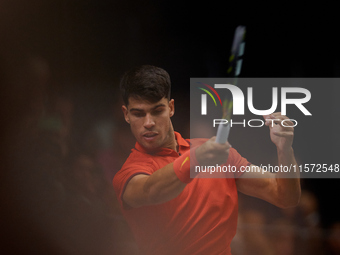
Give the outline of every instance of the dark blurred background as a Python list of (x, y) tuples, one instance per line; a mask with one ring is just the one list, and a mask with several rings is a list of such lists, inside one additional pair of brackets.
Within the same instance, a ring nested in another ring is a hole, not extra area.
[[(128, 69), (136, 65), (149, 64), (160, 66), (168, 71), (172, 80), (172, 96), (175, 100), (177, 113), (172, 120), (176, 130), (189, 138), (189, 77), (225, 77), (235, 28), (239, 25), (247, 26), (246, 47), (241, 77), (338, 77), (340, 73), (340, 59), (338, 23), (332, 6), (276, 5), (184, 1), (95, 1), (91, 0), (31, 1), (0, 1), (0, 23), (1, 145), (0, 197), (1, 201), (1, 254), (137, 254), (137, 249), (128, 227), (120, 214), (111, 183), (114, 174), (118, 171), (134, 144), (128, 125), (124, 123), (118, 86), (120, 76)], [(263, 202), (240, 196), (240, 234), (254, 225), (266, 234), (255, 245), (287, 239), (285, 249), (278, 244), (274, 247), (256, 247), (261, 251), (273, 249), (290, 254), (339, 254), (339, 211), (337, 207), (339, 179), (303, 179), (304, 199), (302, 204), (292, 212), (278, 210)], [(310, 104), (315, 113), (323, 107), (315, 121), (317, 128), (307, 127), (298, 130), (295, 142), (297, 157), (302, 163), (338, 163), (339, 144), (340, 140), (338, 135), (339, 113), (338, 89), (336, 85), (328, 87), (321, 84)], [(255, 250), (245, 233), (234, 238), (240, 254), (249, 254), (240, 248), (246, 239), (250, 250)], [(304, 248), (310, 240), (319, 247), (307, 252)], [(239, 135), (234, 142), (244, 143)], [(291, 227), (283, 232), (280, 226)], [(309, 234), (315, 230), (316, 234), (311, 238)]]

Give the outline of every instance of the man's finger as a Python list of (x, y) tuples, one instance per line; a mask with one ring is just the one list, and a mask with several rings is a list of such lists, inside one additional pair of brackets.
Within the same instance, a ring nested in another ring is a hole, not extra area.
[(274, 126), (274, 124), (281, 125), (279, 126), (286, 127), (294, 127), (294, 123), (287, 118), (288, 119), (266, 119), (265, 125), (268, 126)]
[(286, 116), (281, 114), (281, 112), (277, 112), (267, 115), (263, 115), (263, 118), (266, 119), (277, 119), (275, 118), (282, 119), (290, 119)]
[(294, 132), (288, 131), (274, 131), (273, 134), (280, 137), (290, 137), (294, 136)]

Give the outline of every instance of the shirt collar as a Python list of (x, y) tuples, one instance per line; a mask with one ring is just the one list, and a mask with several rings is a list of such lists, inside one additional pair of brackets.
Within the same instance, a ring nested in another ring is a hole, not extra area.
[[(189, 147), (190, 147), (190, 143), (181, 136), (180, 133), (179, 133), (175, 131), (175, 133), (174, 131), (176, 142), (177, 140), (178, 148), (179, 152), (181, 152), (184, 148), (184, 150)], [(167, 148), (161, 148), (159, 151), (152, 155), (169, 155), (175, 153), (176, 153), (177, 156), (179, 154), (175, 151), (171, 149)], [(135, 149), (141, 152), (146, 153), (148, 154), (144, 147), (137, 142), (136, 141), (135, 148)]]

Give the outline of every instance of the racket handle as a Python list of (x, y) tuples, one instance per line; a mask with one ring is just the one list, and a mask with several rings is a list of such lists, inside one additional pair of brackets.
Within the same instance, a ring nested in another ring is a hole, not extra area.
[(217, 132), (216, 141), (217, 143), (224, 144), (228, 139), (229, 134), (230, 130), (230, 127), (229, 122), (226, 124), (219, 124)]

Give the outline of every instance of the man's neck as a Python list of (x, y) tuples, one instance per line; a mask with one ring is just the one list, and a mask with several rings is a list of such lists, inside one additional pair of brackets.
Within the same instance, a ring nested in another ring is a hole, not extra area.
[(168, 135), (167, 144), (165, 144), (164, 148), (168, 148), (173, 150), (177, 152), (178, 152), (178, 142), (177, 142), (175, 133), (172, 125), (171, 125)]

